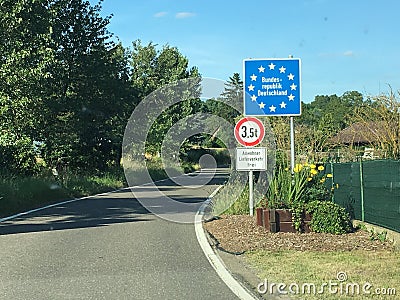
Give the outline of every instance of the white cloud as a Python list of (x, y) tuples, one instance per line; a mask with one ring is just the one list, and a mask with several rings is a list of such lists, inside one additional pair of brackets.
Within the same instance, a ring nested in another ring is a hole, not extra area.
[(178, 12), (180, 13), (176, 13), (175, 17), (178, 19), (188, 18), (193, 17), (197, 14), (189, 12)]
[(353, 51), (349, 50), (347, 51), (346, 51), (342, 54), (345, 56), (354, 56), (355, 55)]
[(164, 11), (160, 12), (159, 12), (155, 14), (154, 13), (154, 17), (159, 18), (166, 16), (168, 13)]
[(349, 57), (354, 57), (356, 55), (354, 51), (350, 50), (348, 50), (346, 51), (341, 53), (337, 52), (323, 53), (319, 53), (318, 56), (321, 57), (328, 57), (328, 58), (344, 56)]

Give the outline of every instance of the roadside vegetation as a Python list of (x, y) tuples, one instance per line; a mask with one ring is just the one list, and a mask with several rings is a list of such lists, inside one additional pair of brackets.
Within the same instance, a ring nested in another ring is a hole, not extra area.
[(46, 176), (42, 175), (34, 176), (15, 176), (11, 177), (5, 176), (0, 176), (0, 217), (4, 217), (10, 215), (38, 207), (45, 204), (53, 203), (59, 201), (96, 194), (122, 188), (125, 184), (124, 178), (119, 174), (108, 173), (101, 175), (83, 175), (69, 174), (63, 178), (52, 176)]

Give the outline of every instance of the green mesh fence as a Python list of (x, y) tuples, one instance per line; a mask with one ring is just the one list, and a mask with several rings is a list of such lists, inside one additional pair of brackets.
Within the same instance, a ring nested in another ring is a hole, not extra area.
[(333, 173), (334, 201), (348, 210), (352, 218), (365, 221), (369, 223), (378, 225), (395, 231), (400, 232), (400, 161), (388, 160), (375, 160), (373, 161), (363, 161), (348, 163), (333, 163), (327, 165), (327, 171)]

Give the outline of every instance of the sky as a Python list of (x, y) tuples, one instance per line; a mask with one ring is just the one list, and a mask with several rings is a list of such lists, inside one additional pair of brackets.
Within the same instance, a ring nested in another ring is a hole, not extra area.
[[(143, 45), (152, 42), (161, 47), (166, 44), (178, 48), (181, 53), (188, 58), (190, 66), (197, 66), (202, 76), (226, 80), (236, 72), (243, 76), (243, 60), (247, 58), (286, 58), (290, 55), (301, 60), (301, 101), (308, 103), (313, 101), (316, 95), (341, 95), (347, 91), (359, 91), (365, 96), (375, 96), (382, 93), (389, 93), (390, 87), (395, 91), (400, 90), (400, 19), (400, 1), (394, 0), (245, 0), (238, 1), (204, 0), (103, 0), (101, 15), (113, 15), (108, 28), (122, 43), (125, 47), (130, 47), (133, 41), (140, 39)], [(98, 2), (94, 0), (89, 0), (93, 4)]]

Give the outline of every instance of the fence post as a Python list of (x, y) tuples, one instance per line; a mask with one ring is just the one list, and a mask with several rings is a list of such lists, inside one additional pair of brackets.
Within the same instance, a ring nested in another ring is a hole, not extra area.
[(335, 202), (335, 197), (334, 186), (335, 188), (334, 183), (335, 176), (334, 171), (334, 165), (331, 159), (330, 161), (330, 169), (331, 169), (330, 171), (332, 175), (331, 185), (332, 201), (334, 204)]
[(360, 188), (361, 206), (361, 221), (365, 222), (365, 218), (364, 201), (364, 190), (363, 173), (363, 168), (362, 159), (360, 156)]

